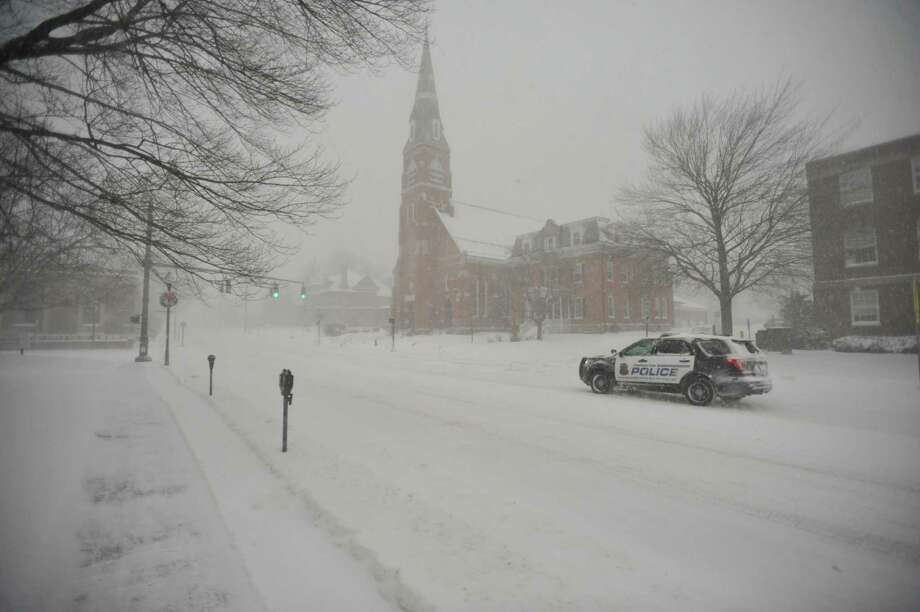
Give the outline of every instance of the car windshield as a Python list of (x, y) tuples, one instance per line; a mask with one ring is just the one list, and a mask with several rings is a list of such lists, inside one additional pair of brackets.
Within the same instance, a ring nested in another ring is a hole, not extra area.
[(742, 353), (745, 352), (755, 354), (760, 352), (756, 346), (753, 341), (747, 340), (735, 340), (732, 342), (742, 348)]
[(631, 345), (622, 351), (621, 354), (625, 356), (633, 356), (648, 355), (651, 353), (654, 341), (651, 339), (643, 339)]

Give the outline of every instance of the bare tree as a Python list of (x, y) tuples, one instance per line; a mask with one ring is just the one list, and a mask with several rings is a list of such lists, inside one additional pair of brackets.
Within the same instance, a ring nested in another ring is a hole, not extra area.
[(196, 275), (212, 278), (247, 277), (264, 273), (285, 246), (271, 226), (274, 221), (303, 225), (333, 214), (343, 203), (343, 186), (335, 164), (324, 162), (321, 151), (303, 142), (284, 142), (288, 134), (307, 133), (331, 104), (324, 69), (371, 65), (390, 59), (403, 60), (420, 31), (428, 0), (44, 0), (0, 0), (0, 133), (25, 147), (47, 181), (17, 180), (30, 171), (18, 158), (0, 149), (0, 187), (50, 211), (66, 214), (107, 236), (139, 257), (145, 243), (149, 209), (153, 227), (152, 242), (157, 259)]
[(67, 213), (49, 208), (16, 190), (5, 187), (11, 181), (38, 189), (55, 178), (43, 172), (22, 144), (6, 135), (0, 133), (0, 148), (8, 158), (16, 161), (17, 167), (27, 170), (21, 174), (8, 173), (0, 190), (0, 312), (8, 310), (35, 310), (50, 306), (83, 303), (106, 295), (111, 290), (124, 287), (126, 276), (131, 275), (126, 258), (115, 253), (112, 241), (94, 227)]
[(797, 87), (788, 79), (769, 90), (744, 96), (738, 94), (721, 101), (705, 98), (687, 110), (679, 110), (663, 121), (643, 130), (643, 147), (650, 161), (646, 179), (639, 185), (622, 189), (618, 200), (624, 204), (625, 241), (667, 257), (677, 276), (698, 283), (713, 293), (720, 301), (722, 334), (732, 334), (732, 299), (752, 287), (772, 287), (810, 274), (810, 231), (805, 173), (805, 163), (828, 152), (830, 146), (824, 134), (828, 119), (800, 118)]

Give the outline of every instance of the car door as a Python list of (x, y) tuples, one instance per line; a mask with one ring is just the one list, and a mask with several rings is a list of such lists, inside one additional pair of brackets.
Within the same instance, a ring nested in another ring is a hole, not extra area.
[(655, 341), (654, 339), (647, 338), (638, 341), (620, 351), (617, 358), (617, 381), (623, 383), (629, 383), (646, 382), (647, 375), (644, 377), (640, 375), (643, 367), (647, 367), (648, 361), (651, 357)]
[(647, 375), (657, 383), (666, 384), (678, 384), (685, 375), (693, 369), (694, 363), (693, 352), (689, 344), (685, 340), (677, 338), (666, 338), (658, 341), (649, 360), (649, 369)]

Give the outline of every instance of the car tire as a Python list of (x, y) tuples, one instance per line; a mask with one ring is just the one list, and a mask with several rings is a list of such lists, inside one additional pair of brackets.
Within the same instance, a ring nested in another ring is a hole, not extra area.
[(602, 394), (606, 394), (610, 392), (613, 386), (613, 377), (607, 372), (597, 372), (591, 376), (591, 388), (594, 393)]
[(684, 386), (684, 395), (688, 402), (696, 406), (705, 406), (711, 403), (715, 396), (715, 388), (709, 380), (700, 376), (696, 376), (687, 381)]

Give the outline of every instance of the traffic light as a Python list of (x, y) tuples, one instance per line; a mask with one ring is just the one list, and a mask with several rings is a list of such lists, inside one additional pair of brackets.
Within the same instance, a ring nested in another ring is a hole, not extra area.
[(229, 294), (230, 292), (231, 294), (231, 281), (227, 278), (224, 282), (224, 292)]
[(271, 293), (271, 297), (277, 301), (280, 297), (280, 292), (279, 287), (277, 283), (274, 283), (272, 287)]
[(305, 286), (306, 285), (302, 285), (299, 296), (301, 300), (306, 300), (307, 296), (307, 292)]

